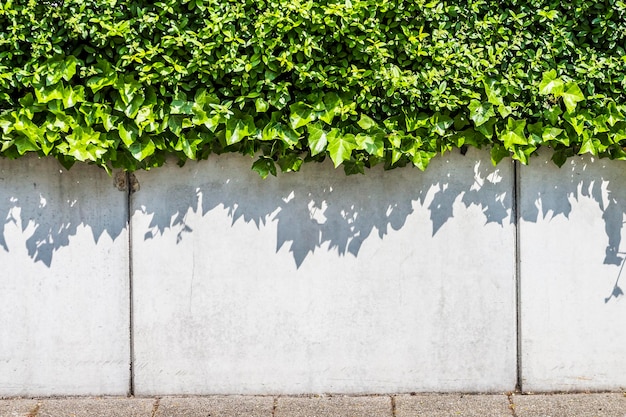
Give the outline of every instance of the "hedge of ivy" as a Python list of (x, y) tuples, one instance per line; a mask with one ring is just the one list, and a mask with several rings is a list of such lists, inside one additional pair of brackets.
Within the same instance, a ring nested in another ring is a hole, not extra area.
[(351, 174), (383, 162), (386, 168), (412, 164), (424, 170), (434, 155), (465, 146), (489, 147), (494, 164), (508, 155), (525, 163), (538, 146), (551, 146), (556, 164), (562, 164), (568, 156), (584, 153), (625, 160), (626, 2), (619, 0), (465, 0), (159, 0), (3, 0), (0, 5), (0, 154), (13, 159), (30, 152), (56, 157), (66, 168), (81, 160), (107, 168), (146, 169), (163, 164), (167, 155), (175, 154), (181, 160), (207, 158), (210, 153), (237, 152), (257, 158), (252, 167), (263, 176), (281, 171), (297, 171), (303, 162), (328, 158)]

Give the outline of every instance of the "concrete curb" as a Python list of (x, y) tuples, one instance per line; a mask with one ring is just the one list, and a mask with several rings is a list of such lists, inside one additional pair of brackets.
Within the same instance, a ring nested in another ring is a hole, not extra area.
[(507, 394), (414, 394), (351, 396), (333, 395), (313, 396), (204, 396), (137, 398), (113, 397), (85, 397), (26, 399), (20, 398), (0, 399), (0, 417), (180, 417), (220, 416), (273, 417), (399, 417), (419, 416), (446, 417), (452, 416), (471, 417), (571, 417), (626, 417), (626, 393), (592, 393), (588, 394), (551, 394), (529, 395)]

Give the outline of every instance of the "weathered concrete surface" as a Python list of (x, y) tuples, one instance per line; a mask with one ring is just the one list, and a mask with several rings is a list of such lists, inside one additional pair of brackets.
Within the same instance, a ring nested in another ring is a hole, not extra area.
[(77, 166), (69, 172), (62, 170), (56, 161), (49, 159), (26, 158), (18, 161), (0, 160), (0, 260), (0, 319), (0, 396), (91, 394), (125, 394), (129, 384), (129, 316), (127, 207), (126, 194), (115, 189), (112, 177), (95, 167)]
[(151, 417), (156, 401), (152, 399), (110, 398), (70, 398), (68, 399), (47, 399), (41, 400), (39, 409), (34, 417)]
[(512, 397), (516, 417), (569, 417), (573, 416), (580, 417), (622, 417), (626, 416), (626, 395), (619, 393), (610, 394), (605, 393), (601, 394), (566, 394), (544, 395), (517, 395)]
[(174, 397), (165, 397), (160, 399), (157, 407), (155, 408), (156, 412), (152, 417), (178, 417), (201, 416), (234, 416), (257, 417), (273, 417), (274, 401), (274, 397), (230, 396), (214, 396), (210, 397), (188, 397), (184, 398)]
[(25, 417), (31, 414), (35, 414), (39, 407), (38, 405), (38, 401), (33, 399), (8, 399), (4, 400), (0, 399), (0, 417)]
[(419, 416), (446, 417), (450, 416), (467, 417), (510, 417), (512, 413), (510, 408), (510, 404), (506, 395), (471, 395), (453, 394), (449, 395), (427, 394), (420, 395), (401, 395), (395, 396), (395, 412), (394, 417), (408, 417)]
[(318, 417), (316, 416), (339, 417), (347, 416), (354, 417), (392, 417), (392, 405), (390, 396), (351, 397), (341, 396), (323, 397), (282, 397), (277, 400), (277, 405), (275, 415), (277, 417)]
[(622, 242), (622, 235), (626, 202), (626, 185), (622, 162), (601, 160), (591, 162), (591, 158), (573, 158), (560, 169), (548, 161), (549, 154), (531, 160), (531, 165), (521, 169), (521, 212), (520, 233), (522, 390), (527, 391), (613, 390), (626, 386), (626, 327), (623, 320), (626, 315), (626, 299), (623, 295), (625, 280), (622, 269), (626, 250), (626, 242)]
[(147, 398), (89, 397), (30, 400), (13, 399), (0, 401), (0, 417), (180, 417), (205, 417), (209, 416), (232, 417), (345, 417), (412, 417), (416, 416), (443, 417), (457, 416), (462, 417), (622, 417), (626, 415), (626, 395), (622, 393), (604, 394), (512, 395), (510, 401), (507, 395), (422, 394), (414, 395), (395, 395), (393, 405), (390, 396), (367, 396), (347, 397), (343, 396), (271, 397), (228, 396)]
[(435, 159), (425, 173), (410, 168), (386, 172), (376, 168), (365, 175), (348, 177), (329, 166), (307, 165), (300, 174), (262, 180), (249, 169), (250, 161), (237, 155), (216, 157), (206, 162), (167, 167), (137, 174), (142, 190), (132, 196), (132, 228), (135, 328), (135, 382), (138, 395), (166, 394), (387, 393), (419, 391), (501, 391), (514, 389), (516, 370), (514, 253), (514, 230), (511, 217), (512, 171), (510, 163), (492, 167), (486, 153), (470, 151), (467, 156), (456, 154)]

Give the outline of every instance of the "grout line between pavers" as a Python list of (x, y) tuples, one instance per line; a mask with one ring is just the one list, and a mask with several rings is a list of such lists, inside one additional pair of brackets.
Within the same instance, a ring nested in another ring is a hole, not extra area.
[(516, 407), (514, 401), (513, 402), (513, 397), (514, 393), (507, 393), (507, 397), (509, 404), (509, 406), (508, 406), (511, 411), (511, 413), (512, 417), (517, 417), (516, 411), (515, 408)]
[(392, 395), (390, 396), (391, 408), (391, 413), (392, 417), (396, 417), (396, 399), (394, 395)]
[(31, 409), (27, 415), (27, 417), (36, 417), (41, 407), (41, 403), (39, 402), (33, 407), (32, 411)]
[(156, 397), (152, 408), (151, 417), (155, 417), (157, 412), (159, 408), (160, 402), (160, 398), (158, 397)]

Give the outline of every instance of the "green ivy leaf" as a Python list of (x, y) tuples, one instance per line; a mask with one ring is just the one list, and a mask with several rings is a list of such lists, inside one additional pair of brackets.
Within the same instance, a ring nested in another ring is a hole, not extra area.
[(543, 128), (542, 135), (542, 139), (545, 141), (551, 141), (556, 140), (560, 136), (563, 131), (563, 129), (548, 126)]
[(494, 117), (489, 120), (489, 121), (482, 125), (477, 127), (476, 128), (475, 130), (483, 135), (488, 139), (492, 139), (493, 136), (495, 132), (495, 125), (497, 121), (498, 120)]
[(225, 135), (226, 145), (232, 145), (241, 141), (245, 138), (255, 133), (256, 129), (253, 118), (251, 116), (247, 116), (242, 119), (236, 118), (232, 118), (227, 121), (226, 126)]
[(274, 161), (270, 158), (265, 157), (261, 157), (256, 161), (252, 164), (252, 170), (256, 172), (264, 179), (270, 174), (276, 177), (276, 169)]
[(85, 102), (85, 94), (83, 86), (79, 86), (69, 87), (69, 86), (63, 90), (63, 94), (62, 98), (63, 104), (66, 109), (72, 107), (81, 102)]
[(371, 118), (365, 114), (361, 114), (359, 121), (357, 123), (361, 129), (366, 130), (368, 130), (377, 126), (376, 122)]
[(62, 100), (66, 94), (65, 89), (63, 84), (59, 82), (58, 84), (51, 85), (44, 87), (35, 88), (34, 90), (36, 98), (39, 103), (47, 103), (53, 100)]
[(131, 154), (136, 160), (141, 161), (150, 156), (154, 153), (155, 149), (155, 145), (151, 139), (142, 138), (134, 142), (129, 146), (129, 150)]
[(323, 152), (326, 150), (327, 143), (327, 134), (322, 128), (321, 124), (318, 122), (307, 126), (308, 134), (308, 144), (311, 151), (311, 155), (313, 156)]
[(566, 152), (563, 150), (555, 150), (553, 154), (551, 159), (558, 167), (562, 167), (565, 163), (567, 158)]
[(425, 113), (420, 113), (416, 115), (410, 112), (405, 112), (405, 123), (407, 132), (412, 132), (418, 130), (416, 129), (425, 128), (429, 126), (429, 116)]
[(583, 134), (583, 139), (579, 154), (583, 154), (588, 153), (597, 156), (598, 154), (600, 143), (597, 139), (593, 138), (586, 130)]
[(525, 135), (524, 130), (526, 124), (526, 120), (515, 120), (510, 117), (507, 121), (507, 126), (506, 130), (502, 133), (500, 137), (504, 144), (505, 148), (509, 150), (513, 150), (515, 145), (528, 145), (528, 140)]
[(295, 172), (299, 171), (302, 164), (303, 160), (294, 154), (286, 154), (278, 159), (278, 164), (280, 167), (282, 172)]
[(119, 123), (118, 128), (119, 135), (126, 147), (130, 148), (135, 141), (139, 138), (139, 130), (136, 125), (127, 122), (125, 123)]
[(268, 102), (264, 99), (260, 97), (255, 100), (255, 108), (258, 113), (268, 112), (270, 106)]
[(311, 107), (303, 103), (297, 103), (289, 106), (290, 112), (289, 118), (292, 129), (297, 129), (308, 124), (316, 119), (316, 117)]
[(435, 152), (429, 152), (420, 150), (416, 152), (412, 158), (412, 162), (414, 166), (423, 171), (427, 168), (431, 160), (436, 154)]
[(576, 109), (577, 103), (584, 100), (585, 98), (582, 92), (576, 83), (570, 83), (567, 85), (567, 89), (562, 95), (563, 101), (565, 105), (568, 112), (572, 113)]
[(334, 128), (327, 134), (328, 146), (328, 150), (330, 157), (334, 164), (335, 168), (336, 168), (343, 162), (350, 159), (352, 151), (357, 148), (357, 144), (354, 135), (350, 134), (342, 135), (338, 129)]
[(368, 154), (373, 155), (380, 157), (383, 157), (384, 153), (384, 134), (365, 134), (361, 133), (356, 135), (355, 140), (357, 145), (357, 149), (366, 151)]
[(363, 161), (359, 160), (352, 160), (352, 159), (344, 162), (343, 167), (344, 165), (344, 171), (346, 175), (350, 175), (363, 174), (365, 173), (365, 166)]
[(562, 113), (562, 109), (558, 106), (554, 106), (550, 108), (549, 109), (543, 110), (542, 115), (553, 125), (558, 125), (559, 123), (560, 117), (559, 117)]
[(117, 81), (117, 75), (114, 73), (110, 73), (112, 74), (98, 75), (90, 78), (86, 81), (85, 85), (92, 90), (93, 94), (97, 92), (105, 87), (114, 85)]
[(86, 127), (78, 126), (68, 135), (66, 137), (68, 147), (67, 150), (67, 154), (79, 161), (96, 161), (102, 157), (106, 153), (107, 149), (103, 147), (100, 139), (101, 133), (93, 130), (91, 127)]
[(498, 84), (498, 80), (491, 78), (486, 78), (483, 82), (484, 87), (489, 104), (490, 103), (495, 106), (504, 106), (503, 96), (503, 92), (502, 88)]
[(563, 80), (559, 77), (557, 77), (557, 73), (554, 69), (543, 73), (542, 80), (539, 86), (539, 93), (543, 95), (547, 95), (551, 94), (556, 97), (560, 97), (564, 90), (564, 84)]
[(27, 152), (32, 151), (36, 151), (40, 149), (37, 143), (33, 143), (31, 139), (25, 135), (19, 135), (13, 142), (17, 148), (19, 155), (23, 155)]
[(566, 113), (563, 118), (573, 127), (575, 131), (578, 135), (582, 135), (585, 128), (585, 118), (583, 114), (578, 114)]
[(616, 103), (612, 101), (607, 106), (608, 116), (606, 120), (609, 124), (612, 127), (619, 122), (624, 121), (625, 118), (623, 113), (618, 109)]
[(180, 100), (173, 100), (170, 107), (170, 114), (175, 114), (190, 115), (194, 114), (194, 102), (190, 101)]
[(503, 158), (511, 156), (510, 155), (510, 153), (505, 146), (497, 144), (495, 144), (491, 147), (490, 152), (490, 154), (492, 163), (494, 166), (498, 164)]
[(342, 105), (342, 101), (339, 96), (335, 93), (326, 93), (323, 100), (325, 108), (325, 111), (319, 117), (319, 119), (330, 125), (336, 115), (336, 114), (340, 113)]
[(279, 137), (287, 146), (291, 148), (295, 146), (299, 143), (300, 138), (300, 134), (289, 126), (284, 125), (281, 123), (276, 125), (276, 131)]
[(490, 118), (496, 115), (493, 109), (493, 104), (489, 103), (481, 103), (477, 100), (472, 100), (469, 105), (470, 113), (470, 117), (472, 121), (474, 121), (476, 127), (480, 126), (487, 122)]
[(430, 118), (431, 124), (432, 122), (433, 129), (436, 133), (442, 136), (446, 134), (447, 129), (452, 126), (454, 122), (452, 118), (446, 115), (441, 114), (437, 112)]
[(77, 58), (71, 55), (66, 57), (61, 68), (62, 78), (66, 81), (70, 81), (76, 73), (77, 63)]
[(193, 160), (196, 159), (196, 143), (190, 140), (185, 134), (180, 135), (176, 144), (173, 149), (177, 150), (182, 151), (186, 157)]

